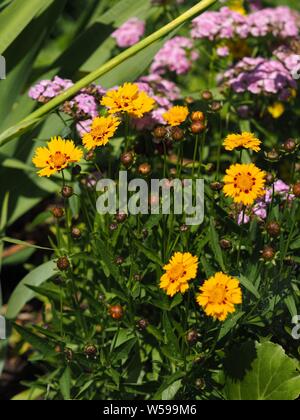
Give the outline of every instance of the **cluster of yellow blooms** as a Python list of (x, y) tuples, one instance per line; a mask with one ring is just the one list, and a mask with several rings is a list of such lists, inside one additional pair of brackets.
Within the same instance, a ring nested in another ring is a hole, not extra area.
[[(200, 293), (197, 297), (197, 302), (204, 310), (206, 314), (220, 321), (225, 321), (230, 313), (235, 313), (235, 305), (242, 304), (242, 292), (238, 280), (221, 272), (219, 272), (204, 282), (200, 289)], [(178, 293), (185, 293), (189, 288), (189, 282), (197, 277), (198, 265), (198, 258), (189, 253), (184, 253), (176, 252), (167, 265), (163, 267), (166, 272), (161, 278), (160, 283), (160, 288), (164, 290), (171, 297)]]
[[(107, 144), (109, 139), (113, 137), (121, 122), (120, 116), (124, 113), (135, 118), (141, 118), (155, 107), (155, 101), (144, 92), (139, 90), (136, 84), (126, 83), (117, 89), (109, 91), (102, 99), (101, 104), (107, 108), (110, 115), (94, 118), (90, 131), (83, 136), (83, 144), (87, 150), (92, 150), (99, 146), (103, 146)], [(66, 168), (69, 164), (79, 162), (83, 155), (82, 150), (74, 144), (73, 140), (65, 140), (60, 137), (55, 137), (48, 142), (46, 147), (38, 147), (33, 158), (33, 162), (37, 168), (43, 168), (37, 173), (41, 176), (50, 176)]]

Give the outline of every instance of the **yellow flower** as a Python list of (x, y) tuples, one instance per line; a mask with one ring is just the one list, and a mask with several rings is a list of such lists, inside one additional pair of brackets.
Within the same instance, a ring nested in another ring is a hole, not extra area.
[(272, 105), (268, 107), (268, 111), (274, 119), (278, 119), (279, 118), (284, 114), (285, 110), (285, 106), (281, 102), (277, 102)]
[(233, 198), (235, 203), (241, 203), (245, 205), (252, 205), (256, 199), (260, 197), (264, 194), (265, 178), (266, 174), (253, 164), (239, 164), (231, 165), (229, 169), (225, 172), (228, 174), (224, 177), (224, 186), (223, 190), (226, 196)]
[(198, 304), (203, 307), (206, 314), (220, 321), (225, 321), (228, 315), (235, 312), (235, 305), (242, 303), (242, 292), (238, 280), (221, 272), (218, 272), (212, 277), (205, 281), (203, 285), (200, 289), (201, 293), (198, 295), (197, 300)]
[(189, 114), (189, 111), (187, 107), (181, 106), (175, 106), (170, 109), (170, 110), (163, 114), (164, 119), (169, 125), (173, 126), (177, 126), (186, 121), (187, 118)]
[(256, 152), (258, 152), (261, 150), (260, 145), (261, 145), (261, 141), (252, 133), (246, 132), (241, 133), (243, 134), (231, 134), (226, 137), (223, 144), (226, 150), (231, 151), (238, 148), (243, 148), (250, 149)]
[(110, 138), (114, 135), (120, 123), (120, 120), (112, 116), (106, 117), (98, 117), (93, 120), (90, 132), (85, 134), (83, 137), (83, 143), (86, 149), (90, 150), (95, 148), (99, 146), (104, 146), (108, 143)]
[(138, 85), (130, 83), (126, 83), (120, 87), (116, 90), (112, 90), (108, 92), (102, 99), (101, 104), (105, 106), (109, 109), (109, 114), (115, 114), (125, 112), (133, 117), (138, 118), (142, 118), (145, 113), (152, 111), (155, 105), (155, 101), (144, 91), (140, 91)]
[(67, 168), (69, 164), (77, 162), (82, 158), (83, 154), (82, 150), (76, 146), (72, 140), (64, 140), (60, 137), (54, 137), (47, 143), (47, 147), (38, 147), (32, 160), (32, 161), (37, 168), (43, 168), (38, 172), (39, 176), (50, 176), (57, 172)]
[(163, 267), (166, 272), (161, 278), (160, 283), (160, 288), (164, 290), (168, 295), (172, 297), (178, 292), (185, 293), (189, 288), (188, 282), (191, 280), (196, 278), (198, 266), (198, 259), (196, 256), (192, 256), (190, 253), (186, 253), (176, 252), (171, 259), (168, 264)]
[(239, 13), (242, 15), (246, 15), (247, 13), (247, 12), (244, 6), (244, 1), (242, 0), (229, 0), (229, 4), (228, 5), (229, 9), (237, 13)]

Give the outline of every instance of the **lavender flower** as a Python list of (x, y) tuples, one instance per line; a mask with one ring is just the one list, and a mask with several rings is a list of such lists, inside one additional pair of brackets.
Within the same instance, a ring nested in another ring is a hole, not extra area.
[(197, 51), (193, 50), (193, 41), (185, 37), (178, 36), (166, 42), (164, 46), (156, 55), (154, 59), (153, 63), (151, 67), (151, 72), (156, 73), (162, 75), (169, 71), (174, 72), (178, 75), (185, 74), (191, 69), (192, 63), (198, 59), (199, 55)]
[(55, 76), (53, 80), (43, 80), (38, 83), (32, 87), (29, 91), (29, 97), (37, 101), (42, 103), (46, 103), (66, 90), (73, 86), (73, 82), (68, 79), (63, 79), (57, 76)]
[(127, 48), (134, 45), (144, 36), (145, 30), (145, 22), (136, 18), (131, 18), (112, 34), (112, 37), (116, 40), (117, 44), (120, 48)]

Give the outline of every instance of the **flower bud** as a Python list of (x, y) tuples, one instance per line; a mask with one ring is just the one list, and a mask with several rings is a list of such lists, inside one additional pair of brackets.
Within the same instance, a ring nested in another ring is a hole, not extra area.
[(152, 169), (150, 164), (146, 163), (144, 163), (140, 165), (139, 166), (138, 170), (141, 175), (146, 176), (150, 174)]
[(171, 131), (172, 139), (175, 141), (181, 141), (184, 137), (184, 131), (179, 127), (173, 127)]
[(195, 111), (194, 113), (193, 111), (190, 117), (192, 122), (204, 122), (205, 120), (205, 116), (203, 112), (199, 111)]
[(64, 198), (69, 198), (73, 196), (74, 192), (73, 188), (70, 186), (64, 186), (62, 189), (61, 193)]
[(198, 378), (195, 382), (195, 386), (199, 391), (200, 389), (200, 391), (205, 389), (206, 385), (206, 383), (204, 379), (202, 378)]
[(142, 319), (136, 322), (138, 323), (136, 324), (137, 328), (139, 331), (143, 331), (146, 330), (149, 324), (149, 321), (146, 319)]
[(91, 150), (86, 154), (85, 159), (86, 161), (90, 161), (94, 160), (95, 156), (95, 154), (94, 150)]
[(79, 175), (81, 173), (81, 169), (82, 169), (80, 165), (77, 165), (73, 167), (72, 170), (72, 175), (75, 176)]
[(191, 347), (193, 345), (198, 341), (199, 337), (199, 333), (194, 329), (193, 329), (189, 331), (186, 336), (186, 339), (189, 345), (190, 343)]
[(295, 140), (291, 138), (287, 139), (283, 145), (283, 148), (285, 152), (289, 153), (293, 153), (295, 151), (297, 144)]
[(92, 358), (96, 359), (98, 351), (96, 346), (94, 345), (88, 344), (84, 349), (84, 353), (87, 358)]
[(222, 110), (223, 106), (221, 102), (219, 101), (213, 101), (210, 105), (210, 107), (211, 111), (216, 112), (218, 112)]
[(280, 224), (275, 221), (272, 221), (268, 223), (266, 229), (268, 233), (271, 237), (275, 238), (279, 236), (281, 232), (281, 228)]
[(122, 223), (126, 221), (127, 217), (128, 217), (126, 213), (125, 213), (120, 212), (116, 214), (116, 220), (118, 223)]
[(69, 269), (70, 267), (70, 263), (67, 257), (65, 256), (61, 257), (60, 257), (57, 262), (57, 266), (60, 271), (65, 271)]
[(126, 152), (121, 155), (121, 159), (120, 159), (122, 164), (127, 168), (128, 168), (133, 164), (134, 160), (134, 154), (131, 152)]
[(213, 95), (211, 91), (207, 90), (203, 91), (201, 96), (203, 100), (208, 101), (212, 100), (213, 99)]
[(120, 265), (119, 266), (123, 264), (124, 262), (124, 258), (122, 256), (118, 256), (115, 260), (116, 265)]
[(70, 362), (73, 360), (73, 355), (74, 355), (72, 350), (68, 348), (65, 348), (64, 351), (65, 356), (67, 361)]
[(111, 223), (109, 226), (109, 230), (112, 232), (117, 230), (118, 228), (118, 224), (116, 223)]
[(266, 246), (262, 252), (262, 256), (265, 261), (271, 261), (273, 260), (275, 256), (275, 252), (274, 248), (270, 246)]
[(300, 198), (300, 182), (298, 182), (294, 185), (293, 190), (293, 194), (298, 198)]
[(184, 233), (188, 231), (189, 229), (189, 228), (186, 224), (182, 224), (184, 225), (181, 225), (179, 229), (180, 229), (180, 232)]
[(123, 309), (121, 305), (114, 305), (109, 307), (109, 313), (112, 318), (116, 320), (118, 320), (122, 318), (124, 314), (124, 313)]
[(71, 231), (71, 235), (73, 238), (74, 239), (80, 239), (82, 235), (81, 230), (79, 228), (75, 227), (73, 227)]
[(220, 239), (220, 245), (223, 250), (230, 250), (232, 248), (232, 244), (230, 240), (226, 239), (222, 239), (221, 241)]
[(212, 182), (210, 185), (211, 189), (214, 191), (221, 191), (223, 189), (224, 185), (223, 183), (219, 182)]
[(193, 134), (199, 134), (205, 131), (206, 127), (206, 126), (203, 122), (199, 121), (196, 121), (198, 122), (194, 122), (191, 126), (190, 129)]
[(64, 215), (64, 209), (60, 207), (53, 207), (51, 211), (53, 216), (58, 219), (63, 217)]
[(265, 155), (267, 159), (268, 160), (273, 162), (277, 162), (279, 160), (280, 156), (278, 152), (277, 153), (276, 149), (273, 149), (269, 152), (265, 153)]
[(160, 139), (164, 139), (166, 136), (168, 132), (165, 126), (158, 126), (155, 128), (153, 133), (155, 138)]

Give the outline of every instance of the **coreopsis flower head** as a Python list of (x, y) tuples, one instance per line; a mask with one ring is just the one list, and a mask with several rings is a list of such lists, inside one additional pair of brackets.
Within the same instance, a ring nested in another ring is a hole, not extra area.
[(177, 126), (185, 122), (189, 114), (189, 111), (187, 107), (181, 106), (175, 106), (170, 109), (164, 114), (163, 115), (164, 120), (171, 126)]
[(150, 97), (146, 92), (140, 91), (138, 85), (130, 83), (126, 83), (117, 89), (106, 92), (108, 93), (102, 98), (101, 104), (107, 107), (110, 114), (126, 113), (135, 118), (141, 118), (147, 113), (153, 110), (155, 105), (155, 100)]
[(93, 121), (91, 126), (90, 131), (83, 135), (83, 143), (86, 149), (89, 150), (95, 149), (97, 147), (101, 146), (105, 146), (109, 141), (109, 139), (113, 137), (120, 123), (119, 119), (113, 116), (109, 116), (107, 117), (96, 117)]
[(252, 133), (246, 132), (241, 133), (243, 134), (231, 134), (226, 137), (223, 144), (226, 150), (231, 151), (235, 149), (243, 148), (252, 150), (256, 152), (258, 152), (261, 150), (260, 145), (261, 145), (261, 141)]
[(112, 37), (116, 39), (117, 45), (121, 48), (126, 48), (134, 45), (139, 42), (144, 35), (145, 31), (145, 22), (135, 17), (133, 17), (126, 22), (112, 34)]
[(284, 113), (285, 111), (285, 107), (283, 103), (281, 102), (275, 102), (275, 103), (269, 106), (268, 109), (269, 114), (275, 119), (277, 119), (281, 117)]
[(234, 202), (239, 204), (250, 205), (254, 204), (255, 200), (263, 196), (265, 193), (264, 186), (265, 188), (265, 172), (262, 171), (252, 163), (250, 164), (237, 164), (231, 165), (229, 169), (225, 172), (228, 174), (224, 177), (224, 186), (223, 190), (226, 196), (231, 197), (234, 201)]
[(75, 163), (80, 161), (83, 155), (83, 153), (81, 149), (75, 146), (74, 142), (71, 140), (65, 140), (60, 137), (54, 137), (47, 143), (47, 147), (40, 147), (36, 149), (35, 154), (32, 161), (37, 168), (43, 168), (38, 172), (39, 176), (46, 176), (48, 177), (62, 170), (67, 168), (70, 164)]
[(189, 281), (196, 278), (197, 274), (198, 264), (198, 257), (194, 256), (190, 253), (186, 253), (176, 252), (171, 259), (168, 264), (163, 267), (166, 272), (161, 278), (160, 283), (160, 288), (164, 290), (171, 297), (178, 293), (185, 293), (189, 288)]
[(230, 313), (234, 313), (236, 309), (235, 305), (242, 304), (242, 293), (239, 281), (235, 278), (227, 275), (221, 272), (219, 272), (204, 282), (203, 286), (200, 287), (200, 293), (197, 298), (198, 303), (204, 310), (207, 315), (219, 320), (220, 321), (225, 321)]

